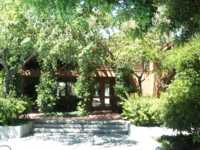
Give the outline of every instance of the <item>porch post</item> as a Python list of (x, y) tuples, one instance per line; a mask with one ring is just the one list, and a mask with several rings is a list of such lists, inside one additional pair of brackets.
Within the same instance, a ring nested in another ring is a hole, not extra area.
[(101, 106), (104, 107), (105, 107), (105, 79), (101, 78), (100, 77), (99, 86), (100, 90), (100, 94), (99, 97), (100, 95)]
[(117, 103), (115, 97), (114, 87), (115, 83), (115, 79), (110, 79), (110, 101), (112, 109), (113, 110), (115, 111), (117, 108)]
[(21, 75), (20, 74), (21, 80), (20, 86), (22, 95), (24, 96), (25, 92), (24, 93), (24, 88), (25, 80), (24, 82), (25, 78), (25, 77)]

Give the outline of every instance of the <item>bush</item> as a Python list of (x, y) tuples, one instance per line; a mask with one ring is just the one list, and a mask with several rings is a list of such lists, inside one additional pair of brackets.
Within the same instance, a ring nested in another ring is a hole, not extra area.
[(0, 97), (0, 124), (7, 124), (5, 125), (14, 123), (15, 120), (19, 118), (19, 116), (25, 113), (26, 113), (31, 110), (30, 108), (31, 104), (32, 103), (28, 102), (26, 98), (12, 98), (14, 97), (8, 98), (4, 98)]
[(126, 119), (130, 120), (132, 122), (137, 125), (143, 125), (147, 126), (158, 125), (162, 123), (161, 116), (161, 112), (162, 104), (160, 99), (152, 97), (141, 97), (132, 95), (131, 97), (130, 95), (126, 101), (125, 99), (122, 105), (123, 111), (122, 116)]
[(167, 90), (163, 97), (165, 100), (163, 118), (165, 122), (166, 126), (174, 129), (180, 132), (186, 131), (192, 139), (194, 143), (200, 143), (200, 129), (199, 131), (200, 123), (200, 116), (198, 115), (200, 112), (200, 56), (200, 52), (199, 35), (190, 40), (189, 42), (173, 50), (168, 52), (169, 53), (166, 59), (166, 66), (171, 69), (174, 68), (176, 69), (176, 74), (175, 78)]
[(41, 77), (40, 78), (40, 82), (38, 86), (37, 87), (37, 94), (38, 94), (36, 102), (39, 109), (39, 111), (44, 112), (53, 112), (55, 110), (57, 98), (56, 94), (57, 90), (57, 83), (54, 77), (49, 73), (42, 73)]
[(179, 131), (188, 131), (189, 133), (193, 133), (198, 134), (198, 130), (200, 126), (200, 116), (198, 115), (200, 112), (200, 77), (199, 72), (196, 71), (192, 69), (186, 69), (188, 70), (177, 74), (174, 81), (172, 83), (169, 87), (166, 94), (162, 97), (165, 99), (164, 119), (167, 126), (171, 128), (175, 129)]
[(163, 148), (163, 149), (170, 150), (199, 150), (200, 144), (200, 143), (194, 143), (193, 138), (191, 135), (178, 135), (174, 136), (162, 136), (159, 140), (159, 141), (161, 144)]

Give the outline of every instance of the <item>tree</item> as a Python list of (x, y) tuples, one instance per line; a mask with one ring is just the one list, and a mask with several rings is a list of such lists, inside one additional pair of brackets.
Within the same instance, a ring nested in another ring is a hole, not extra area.
[(0, 63), (3, 67), (5, 73), (4, 86), (4, 95), (6, 96), (11, 93), (10, 89), (11, 90), (15, 84), (13, 83), (16, 78), (15, 78), (19, 70), (30, 56), (34, 53), (32, 50), (32, 48), (34, 40), (34, 33), (31, 27), (28, 23), (25, 16), (21, 12), (19, 9), (21, 5), (11, 1), (5, 1), (7, 2), (2, 2), (1, 5), (4, 6), (1, 10), (2, 15), (0, 19)]
[[(97, 67), (106, 63), (106, 60), (109, 55), (108, 50), (105, 39), (101, 33), (101, 31), (110, 26), (110, 15), (101, 10), (108, 5), (98, 5), (98, 3), (86, 1), (84, 3), (75, 1), (63, 1), (57, 2), (45, 0), (41, 2), (39, 1), (29, 1), (28, 6), (32, 8), (36, 8), (36, 11), (31, 9), (29, 16), (33, 16), (28, 18), (29, 24), (34, 24), (34, 28), (37, 32), (34, 46), (37, 56), (39, 62), (41, 67), (41, 73), (44, 74), (48, 73), (50, 77), (51, 76), (55, 75), (60, 62), (63, 64), (71, 64), (75, 66), (74, 70), (78, 71), (80, 75), (78, 79), (77, 86), (78, 95), (84, 99), (85, 105), (82, 106), (89, 110), (94, 89), (95, 72)], [(41, 101), (41, 97), (45, 97), (45, 92), (42, 92), (44, 86), (51, 86), (47, 84), (39, 84), (38, 88), (41, 94), (38, 98), (39, 102)], [(45, 78), (49, 76), (42, 75), (41, 78)], [(41, 81), (46, 81), (45, 79), (41, 79)], [(52, 89), (51, 87), (45, 89)]]
[(166, 16), (169, 18), (170, 22), (169, 26), (171, 30), (177, 33), (177, 39), (180, 41), (184, 41), (188, 39), (194, 35), (195, 33), (199, 33), (199, 28), (200, 24), (199, 20), (200, 4), (198, 0), (183, 0), (185, 1), (177, 0), (171, 0), (163, 1), (161, 0), (161, 4), (162, 4), (166, 5), (167, 9), (165, 16)]
[[(146, 70), (147, 62), (149, 62), (151, 58), (146, 58), (152, 56), (148, 56), (150, 52), (147, 47), (147, 44), (141, 48), (139, 45), (148, 42), (147, 38), (145, 39), (142, 35), (148, 31), (153, 24), (152, 18), (154, 17), (154, 13), (157, 11), (157, 7), (153, 1), (106, 1), (100, 5), (101, 0), (93, 1), (88, 0), (80, 1), (66, 1), (60, 0), (55, 2), (50, 0), (38, 1), (31, 0), (27, 3), (32, 5), (31, 6), (35, 7), (38, 12), (43, 16), (53, 16), (62, 22), (66, 23), (69, 27), (72, 32), (72, 38), (77, 41), (78, 47), (82, 49), (88, 46), (88, 44), (92, 42), (96, 39), (95, 35), (98, 35), (102, 31), (106, 32), (108, 40), (112, 42), (109, 38), (113, 34), (111, 30), (116, 29), (120, 26), (118, 30), (124, 30), (125, 35), (123, 37), (128, 40), (129, 46), (130, 48), (131, 46), (135, 47), (127, 53), (124, 51), (128, 51), (124, 49), (123, 50), (128, 56), (130, 52), (134, 57), (129, 61), (132, 61), (130, 65), (129, 70), (136, 64), (142, 64), (142, 69), (140, 74), (134, 72), (139, 84), (139, 93), (143, 92), (142, 91), (141, 84), (143, 80), (143, 75)], [(134, 38), (139, 36), (139, 40), (136, 42), (130, 38)], [(137, 46), (133, 46), (131, 42), (136, 43)], [(120, 61), (120, 58), (115, 58), (116, 61)], [(104, 48), (109, 50), (105, 44)], [(123, 54), (119, 54), (122, 56), (123, 59)], [(126, 36), (131, 36), (127, 38)]]
[(172, 51), (169, 51), (167, 56), (165, 62), (166, 67), (171, 68), (176, 68), (176, 74), (174, 79), (167, 90), (163, 97), (165, 101), (164, 119), (167, 126), (177, 130), (181, 132), (184, 131), (188, 131), (188, 133), (199, 134), (199, 125), (200, 123), (197, 115), (194, 119), (194, 116), (199, 113), (200, 107), (199, 103), (200, 97), (199, 91), (200, 89), (200, 80), (199, 76), (200, 72), (200, 55), (199, 47), (200, 49), (199, 35), (194, 37), (187, 43), (181, 46), (177, 47)]

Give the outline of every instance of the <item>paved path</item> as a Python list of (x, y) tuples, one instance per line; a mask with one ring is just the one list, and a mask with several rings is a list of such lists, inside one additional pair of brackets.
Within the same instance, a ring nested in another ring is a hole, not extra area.
[[(60, 138), (50, 139), (47, 137), (39, 140), (37, 136), (32, 136), (19, 139), (12, 139), (5, 141), (0, 141), (0, 144), (5, 144), (9, 145), (12, 149), (13, 150), (67, 150), (91, 150), (89, 149), (96, 150), (104, 149), (111, 150), (145, 150), (163, 150), (160, 145), (157, 141), (158, 138), (163, 135), (171, 135), (175, 134), (173, 131), (165, 128), (155, 127), (138, 127), (132, 126), (131, 128), (131, 132), (129, 136), (113, 135), (109, 135), (105, 136), (101, 135), (69, 135), (69, 138), (65, 139)], [(5, 148), (4, 148), (0, 148), (0, 150), (9, 150)]]

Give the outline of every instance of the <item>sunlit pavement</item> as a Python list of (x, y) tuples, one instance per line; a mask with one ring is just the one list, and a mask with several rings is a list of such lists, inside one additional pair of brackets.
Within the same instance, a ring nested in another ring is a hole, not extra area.
[[(56, 139), (42, 138), (42, 139), (36, 136), (31, 136), (19, 139), (10, 139), (5, 141), (5, 140), (0, 142), (0, 145), (4, 144), (9, 145), (12, 149), (13, 150), (67, 150), (81, 150), (95, 149), (93, 150), (106, 149), (110, 149), (114, 150), (118, 149), (135, 150), (164, 150), (162, 149), (160, 143), (157, 142), (157, 140), (160, 136), (165, 135), (172, 135), (176, 133), (172, 131), (172, 130), (164, 128), (156, 127), (138, 127), (132, 126), (131, 128), (131, 132), (129, 136), (113, 135), (77, 135), (73, 137), (72, 138), (73, 135), (69, 136), (69, 138), (65, 139), (60, 139), (54, 138)], [(6, 148), (0, 148), (0, 150), (6, 150)]]

